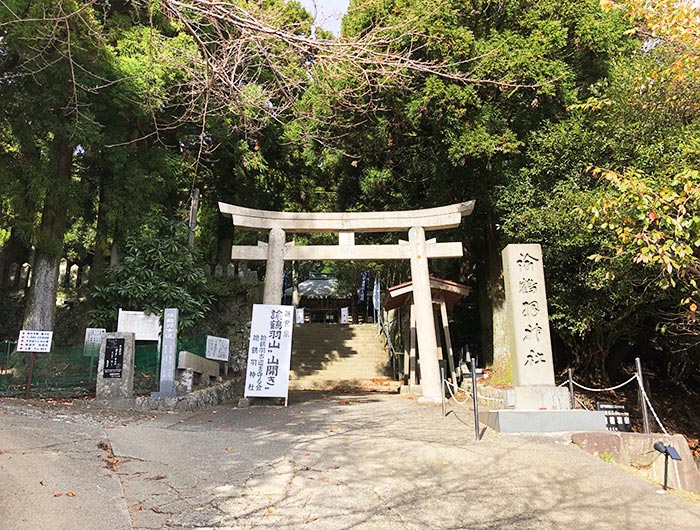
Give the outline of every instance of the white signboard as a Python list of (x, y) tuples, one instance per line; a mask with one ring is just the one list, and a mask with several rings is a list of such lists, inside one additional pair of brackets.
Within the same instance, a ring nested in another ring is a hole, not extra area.
[(161, 332), (159, 314), (149, 315), (142, 311), (124, 311), (120, 307), (118, 317), (117, 332), (133, 332), (135, 335), (135, 340), (158, 341)]
[(99, 355), (99, 351), (102, 339), (106, 332), (106, 328), (86, 328), (85, 333), (83, 356), (95, 356)]
[(230, 340), (226, 338), (211, 336), (206, 336), (206, 349), (205, 356), (206, 358), (220, 361), (228, 361), (229, 357)]
[(340, 310), (341, 314), (341, 318), (340, 320), (341, 324), (349, 324), (349, 307), (344, 307)]
[(304, 308), (298, 308), (300, 309), (296, 309), (296, 323), (299, 324), (303, 324), (305, 320), (305, 312)]
[(49, 353), (51, 350), (53, 331), (21, 330), (19, 336), (17, 344), (17, 352)]
[(292, 334), (294, 318), (294, 306), (254, 304), (253, 308), (248, 357), (245, 393), (245, 397), (282, 397), (286, 399), (288, 395), (288, 385), (291, 355)]

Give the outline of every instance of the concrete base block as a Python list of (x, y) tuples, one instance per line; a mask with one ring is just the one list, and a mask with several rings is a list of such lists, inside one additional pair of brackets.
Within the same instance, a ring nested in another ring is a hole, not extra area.
[(191, 369), (194, 373), (201, 374), (202, 383), (208, 385), (219, 377), (220, 369), (220, 363), (217, 361), (204, 358), (187, 351), (179, 351), (178, 364), (177, 368), (181, 370)]
[(661, 434), (649, 434), (618, 432), (592, 433), (583, 432), (572, 434), (572, 441), (588, 452), (599, 457), (606, 455), (618, 464), (635, 468), (643, 476), (659, 484), (663, 484), (664, 476), (665, 456), (654, 449), (654, 443), (660, 441), (675, 448), (681, 457), (681, 461), (670, 461), (668, 469), (668, 486), (673, 489), (691, 491), (700, 494), (700, 472), (695, 463), (692, 452), (684, 436), (679, 434), (669, 436)]
[(238, 401), (237, 408), (248, 408), (251, 404), (251, 399), (249, 398), (243, 397), (245, 398), (240, 398)]
[(479, 417), (489, 427), (499, 432), (510, 433), (541, 432), (586, 431), (607, 431), (605, 413), (601, 411), (567, 410), (523, 410), (502, 409), (498, 410), (491, 410)]
[(570, 395), (567, 388), (548, 385), (535, 385), (531, 386), (518, 386), (513, 389), (514, 395), (514, 403), (515, 409), (524, 410), (539, 410), (543, 409), (550, 410), (568, 410), (571, 408), (570, 403)]
[(399, 391), (400, 395), (422, 396), (422, 389), (420, 385), (402, 385)]

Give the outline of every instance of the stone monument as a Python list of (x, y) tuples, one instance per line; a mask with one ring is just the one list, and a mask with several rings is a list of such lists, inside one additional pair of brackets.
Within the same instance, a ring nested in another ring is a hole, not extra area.
[(565, 410), (570, 408), (570, 401), (567, 389), (555, 387), (554, 372), (541, 245), (537, 244), (510, 244), (502, 252), (506, 301), (506, 310), (515, 402), (515, 408), (531, 409)]
[(117, 332), (115, 333), (107, 333), (103, 336), (100, 348), (96, 386), (96, 399), (105, 401), (112, 405), (127, 405), (133, 398), (134, 368), (135, 340), (135, 334), (131, 332)]
[(512, 404), (513, 408), (488, 411), (486, 423), (491, 427), (502, 432), (546, 432), (576, 430), (606, 430), (606, 418), (598, 411), (571, 410), (568, 389), (555, 386), (554, 371), (548, 315), (542, 252), (540, 244), (510, 244), (502, 252), (506, 301), (507, 326), (513, 379), (512, 399), (505, 392), (503, 401)]
[(163, 315), (163, 328), (161, 344), (160, 376), (159, 391), (151, 394), (152, 397), (176, 397), (175, 382), (177, 355), (177, 333), (179, 314), (178, 308), (165, 308)]

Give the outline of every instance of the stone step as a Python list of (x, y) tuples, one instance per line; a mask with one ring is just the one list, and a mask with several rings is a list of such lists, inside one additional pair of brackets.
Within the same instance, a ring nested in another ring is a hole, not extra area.
[(295, 350), (292, 351), (292, 362), (294, 362), (294, 358), (303, 359), (314, 359), (332, 360), (355, 359), (378, 358), (388, 358), (387, 352), (382, 349), (374, 349), (338, 348), (334, 345), (333, 347), (319, 347)]
[[(295, 326), (293, 338), (290, 380), (290, 388), (297, 389), (359, 389), (387, 391), (387, 387), (394, 385), (398, 388), (398, 383), (388, 378), (389, 364), (386, 351), (377, 333), (377, 327), (372, 325), (305, 324)], [(397, 391), (393, 387), (389, 391)]]
[(400, 387), (400, 382), (387, 378), (356, 378), (342, 381), (317, 379), (315, 380), (290, 380), (289, 386), (290, 390), (315, 390), (338, 391), (387, 392), (398, 392)]
[(320, 374), (329, 376), (327, 378), (349, 377), (353, 374), (363, 374), (367, 377), (379, 377), (387, 375), (388, 364), (378, 364), (362, 366), (332, 367), (324, 367), (317, 369), (310, 367), (306, 367), (290, 370), (290, 376), (300, 377), (305, 376), (315, 376)]

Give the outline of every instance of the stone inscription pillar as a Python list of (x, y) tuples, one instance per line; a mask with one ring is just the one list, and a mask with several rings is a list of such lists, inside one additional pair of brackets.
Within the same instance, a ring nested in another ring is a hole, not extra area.
[(161, 340), (161, 351), (159, 391), (151, 394), (154, 397), (175, 397), (177, 394), (175, 388), (175, 380), (177, 361), (177, 332), (179, 316), (179, 312), (178, 308), (165, 308), (163, 316), (163, 324)]
[(285, 246), (285, 231), (279, 228), (272, 228), (269, 233), (265, 279), (264, 287), (263, 304), (268, 304), (277, 305), (281, 303), (283, 294), (284, 258)]
[(514, 386), (554, 385), (554, 371), (550, 335), (544, 273), (541, 246), (537, 244), (510, 244), (502, 251), (508, 322), (508, 330)]
[(416, 329), (421, 376), (421, 385), (424, 400), (438, 402), (442, 399), (442, 389), (438, 358), (429, 274), (424, 227), (412, 227), (408, 233), (411, 252), (410, 262), (413, 287), (413, 301), (414, 305), (412, 313), (415, 314)]
[(100, 347), (98, 366), (96, 377), (96, 399), (108, 401), (116, 404), (133, 398), (134, 363), (135, 345), (135, 334), (131, 332), (116, 332), (103, 335)]

